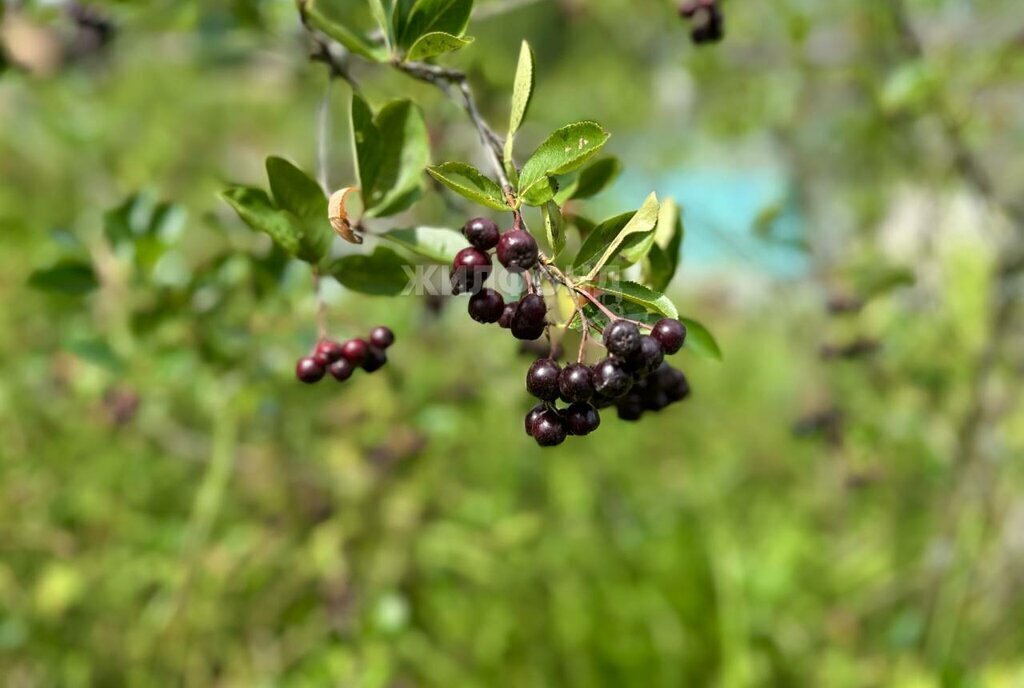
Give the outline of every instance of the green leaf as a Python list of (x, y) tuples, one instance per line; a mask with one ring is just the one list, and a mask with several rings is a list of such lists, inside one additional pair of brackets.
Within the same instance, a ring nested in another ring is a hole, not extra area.
[(681, 249), (684, 233), (681, 209), (673, 199), (666, 199), (661, 205), (657, 227), (654, 234), (655, 245), (651, 247), (643, 271), (645, 283), (657, 290), (666, 289), (676, 273), (681, 254)]
[(466, 247), (466, 241), (461, 233), (445, 228), (423, 227), (390, 230), (380, 236), (384, 239), (390, 241), (434, 263), (450, 265), (459, 251)]
[(607, 219), (590, 229), (573, 262), (573, 269), (578, 272), (586, 266), (595, 262), (614, 239), (626, 226), (635, 215), (637, 211), (631, 211)]
[(447, 162), (440, 165), (427, 168), (427, 172), (434, 178), (456, 193), (474, 202), (495, 210), (509, 211), (509, 207), (506, 202), (500, 186), (470, 164), (457, 162)]
[(277, 207), (289, 213), (297, 220), (300, 237), (300, 245), (297, 255), (304, 260), (314, 263), (319, 261), (328, 253), (333, 237), (327, 216), (327, 200), (319, 184), (300, 169), (285, 159), (271, 156), (266, 160), (266, 168), (272, 194)]
[(582, 170), (576, 180), (562, 188), (556, 196), (556, 200), (562, 204), (569, 200), (580, 200), (590, 198), (596, 195), (613, 182), (621, 174), (622, 166), (619, 160), (614, 157), (607, 157), (593, 162)]
[(471, 37), (459, 37), (443, 32), (432, 32), (422, 36), (412, 45), (407, 54), (407, 60), (423, 60), (447, 53), (457, 51), (469, 45), (475, 40)]
[(524, 40), (521, 45), (513, 89), (509, 129), (505, 144), (504, 157), (506, 163), (511, 163), (513, 152), (514, 138), (524, 120), (530, 104), (535, 84), (535, 60), (533, 52), (528, 42)]
[(530, 206), (539, 207), (550, 201), (554, 200), (557, 190), (557, 183), (552, 177), (543, 177), (537, 182), (533, 183), (530, 187), (519, 194), (518, 201), (522, 204)]
[(891, 265), (878, 261), (858, 265), (850, 270), (850, 278), (853, 283), (856, 294), (864, 301), (869, 301), (899, 288), (913, 285), (916, 281), (916, 277), (913, 271), (905, 267)]
[(552, 258), (557, 257), (565, 247), (566, 240), (565, 236), (564, 221), (561, 210), (557, 204), (550, 200), (542, 206), (542, 211), (548, 243), (552, 251)]
[(63, 259), (49, 268), (39, 269), (31, 273), (27, 284), (32, 288), (49, 293), (73, 296), (82, 296), (96, 289), (100, 285), (92, 265), (88, 261), (80, 259)]
[(461, 37), (467, 28), (472, 10), (474, 0), (416, 0), (409, 11), (397, 40), (401, 48), (407, 49), (415, 43), (420, 37), (433, 32), (442, 32)]
[(723, 355), (719, 346), (714, 337), (708, 329), (698, 321), (687, 318), (680, 318), (680, 321), (684, 324), (687, 329), (687, 334), (684, 347), (693, 351), (702, 356), (722, 361)]
[(372, 217), (384, 217), (403, 211), (419, 198), (422, 191), (421, 172), (428, 162), (427, 130), (421, 110), (407, 99), (394, 101), (384, 106), (374, 118), (368, 104), (357, 95), (353, 95), (351, 116), (353, 139), (365, 215)]
[(373, 61), (382, 62), (387, 60), (387, 51), (371, 42), (367, 37), (358, 32), (350, 30), (342, 24), (328, 17), (319, 11), (316, 0), (306, 2), (305, 13), (308, 21), (311, 26), (342, 45), (351, 52)]
[(242, 220), (254, 230), (267, 234), (284, 250), (291, 255), (295, 255), (299, 252), (302, 238), (300, 228), (289, 218), (287, 213), (277, 208), (267, 193), (260, 189), (242, 186), (232, 186), (221, 193), (222, 197), (235, 210)]
[(389, 12), (384, 6), (383, 0), (369, 0), (369, 4), (371, 13), (380, 30), (387, 35), (390, 43), (392, 38), (391, 27), (391, 23), (388, 16)]
[(603, 147), (610, 135), (595, 122), (581, 121), (562, 127), (549, 136), (536, 150), (523, 166), (520, 176), (520, 196), (525, 197), (534, 185), (543, 184), (548, 176), (565, 174), (580, 167)]
[(660, 292), (655, 291), (647, 287), (631, 281), (617, 281), (604, 284), (596, 285), (604, 294), (616, 296), (630, 302), (641, 306), (648, 312), (653, 312), (668, 318), (678, 318), (678, 311), (670, 299)]
[(608, 244), (599, 258), (588, 274), (587, 279), (592, 280), (616, 253), (623, 249), (624, 242), (635, 235), (651, 232), (655, 229), (658, 220), (659, 204), (655, 194), (651, 193), (627, 224), (622, 228)]
[(414, 265), (393, 250), (385, 247), (378, 247), (371, 255), (348, 255), (333, 261), (327, 269), (327, 274), (331, 275), (344, 286), (354, 291), (366, 294), (384, 296), (393, 296), (401, 294), (409, 283)]

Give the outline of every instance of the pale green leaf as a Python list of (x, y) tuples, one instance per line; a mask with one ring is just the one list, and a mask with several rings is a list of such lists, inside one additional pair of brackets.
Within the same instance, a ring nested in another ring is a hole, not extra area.
[(681, 249), (685, 231), (683, 223), (681, 207), (672, 199), (666, 199), (661, 205), (657, 227), (654, 234), (655, 245), (651, 248), (644, 266), (644, 282), (658, 291), (666, 289), (676, 273), (681, 255)]
[(575, 180), (561, 189), (556, 196), (556, 200), (562, 205), (569, 200), (581, 200), (593, 197), (610, 185), (621, 174), (622, 166), (619, 160), (614, 157), (607, 157), (593, 162), (582, 169)]
[(659, 209), (659, 204), (655, 194), (651, 193), (635, 214), (608, 244), (601, 256), (588, 274), (587, 279), (592, 280), (608, 262), (622, 247), (623, 243), (631, 236), (653, 231), (657, 224)]
[(505, 145), (504, 157), (507, 164), (511, 162), (514, 142), (514, 138), (524, 120), (530, 104), (535, 84), (535, 60), (532, 48), (524, 39), (521, 46), (513, 88), (509, 129)]
[(459, 37), (443, 32), (432, 32), (422, 36), (412, 45), (407, 54), (407, 60), (423, 60), (443, 54), (460, 50), (473, 42), (473, 37)]
[(382, 234), (381, 237), (433, 263), (449, 265), (453, 262), (456, 254), (466, 246), (466, 241), (461, 233), (445, 228), (422, 227), (405, 229), (395, 229)]
[(300, 240), (299, 257), (311, 262), (317, 262), (328, 252), (333, 236), (327, 216), (327, 200), (319, 184), (290, 162), (278, 157), (269, 157), (265, 163), (272, 194), (277, 207), (291, 214), (299, 223)]
[(497, 210), (509, 210), (500, 186), (471, 165), (458, 162), (447, 162), (440, 165), (427, 168), (427, 172), (434, 178), (456, 193), (478, 204)]
[(375, 117), (367, 103), (357, 95), (353, 95), (351, 117), (353, 140), (359, 180), (366, 216), (381, 217), (395, 214), (409, 207), (420, 196), (422, 189), (421, 172), (428, 162), (429, 152), (426, 127), (421, 110), (409, 100), (399, 100), (386, 104)]

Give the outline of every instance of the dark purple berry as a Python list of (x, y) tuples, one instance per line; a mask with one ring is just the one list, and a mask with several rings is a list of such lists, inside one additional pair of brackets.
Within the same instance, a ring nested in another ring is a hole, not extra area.
[(300, 358), (297, 362), (295, 372), (298, 379), (303, 382), (309, 384), (315, 383), (321, 380), (325, 374), (325, 368), (312, 356)]
[(641, 332), (635, 323), (624, 320), (615, 320), (607, 325), (603, 332), (603, 342), (608, 352), (624, 359), (628, 359), (635, 355), (640, 349)]
[(541, 415), (547, 410), (547, 406), (542, 402), (531, 409), (524, 419), (525, 428), (527, 435), (533, 437), (533, 429)]
[(355, 366), (361, 366), (367, 357), (369, 345), (365, 340), (359, 339), (352, 339), (342, 343), (342, 357), (347, 360)]
[(561, 396), (565, 401), (571, 403), (588, 401), (594, 393), (594, 387), (592, 379), (592, 371), (590, 367), (581, 363), (572, 363), (562, 370), (559, 377), (559, 388)]
[(638, 393), (631, 393), (618, 402), (616, 407), (618, 416), (621, 420), (628, 421), (636, 421), (640, 419), (644, 412), (644, 404), (642, 399)]
[(378, 326), (371, 331), (369, 337), (369, 343), (373, 346), (379, 349), (384, 350), (390, 347), (395, 342), (395, 337), (392, 331), (388, 328), (384, 326)]
[(349, 361), (347, 359), (341, 358), (330, 364), (328, 371), (337, 381), (342, 382), (350, 378), (355, 370), (355, 366)]
[(511, 329), (514, 316), (518, 307), (518, 302), (506, 303), (498, 322), (500, 327), (504, 329)]
[(559, 395), (559, 377), (561, 370), (558, 363), (548, 358), (543, 358), (535, 361), (528, 370), (527, 379), (527, 389), (533, 396), (546, 401), (555, 401)]
[(502, 235), (497, 245), (497, 256), (500, 263), (509, 271), (518, 272), (532, 268), (537, 262), (539, 249), (536, 241), (531, 234), (523, 230), (510, 230)]
[(670, 402), (677, 402), (686, 399), (690, 394), (690, 387), (688, 381), (683, 372), (677, 369), (671, 369), (668, 379), (662, 386)]
[(664, 360), (664, 351), (660, 343), (650, 335), (645, 335), (640, 338), (640, 350), (633, 356), (625, 359), (625, 368), (641, 376), (646, 376), (659, 368)]
[(580, 436), (586, 436), (598, 428), (600, 424), (600, 415), (593, 405), (586, 403), (574, 403), (565, 410), (562, 415), (566, 424), (569, 434)]
[(316, 347), (313, 356), (320, 365), (325, 367), (342, 357), (342, 346), (337, 342), (329, 340), (321, 340)]
[(452, 290), (455, 295), (465, 292), (475, 293), (480, 290), (491, 273), (493, 266), (490, 256), (474, 247), (467, 247), (457, 253), (451, 268), (450, 275)]
[(566, 439), (567, 431), (564, 421), (559, 413), (550, 409), (546, 409), (539, 416), (533, 426), (533, 437), (541, 447), (547, 447), (559, 445)]
[(487, 251), (494, 248), (498, 243), (500, 236), (498, 225), (491, 220), (486, 218), (478, 217), (468, 221), (463, 228), (463, 234), (472, 246), (482, 251)]
[(659, 388), (651, 387), (644, 391), (642, 398), (644, 409), (650, 411), (661, 411), (671, 403), (666, 393)]
[(671, 355), (677, 353), (683, 346), (687, 332), (685, 325), (678, 320), (666, 318), (658, 321), (653, 327), (650, 335), (661, 344), (664, 350), (665, 354)]
[(632, 386), (632, 376), (624, 370), (618, 362), (612, 359), (605, 359), (595, 364), (593, 371), (593, 380), (595, 391), (608, 399), (616, 399), (626, 394)]
[(505, 309), (504, 299), (499, 292), (489, 288), (484, 288), (470, 298), (468, 308), (469, 316), (477, 322), (486, 324), (498, 322), (502, 316)]
[(544, 299), (538, 294), (527, 294), (520, 301), (512, 320), (511, 329), (514, 337), (523, 340), (534, 340), (542, 336), (546, 323), (547, 308)]
[(367, 349), (366, 358), (362, 364), (362, 369), (368, 373), (372, 373), (383, 367), (387, 361), (387, 356), (384, 350), (370, 345)]

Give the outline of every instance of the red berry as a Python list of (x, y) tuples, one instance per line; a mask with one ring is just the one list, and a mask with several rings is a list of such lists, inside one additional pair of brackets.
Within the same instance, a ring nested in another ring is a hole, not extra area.
[(490, 256), (476, 248), (471, 246), (463, 249), (458, 252), (453, 262), (450, 273), (452, 292), (458, 294), (465, 292), (475, 293), (480, 290), (491, 273), (493, 266)]
[(610, 322), (603, 331), (603, 342), (608, 352), (625, 360), (639, 353), (641, 333), (635, 323), (620, 319)]
[(325, 367), (331, 363), (338, 360), (342, 355), (342, 346), (337, 342), (325, 339), (320, 341), (316, 347), (313, 356), (317, 361), (321, 365)]
[(593, 379), (595, 391), (608, 399), (616, 399), (626, 394), (632, 386), (632, 378), (622, 367), (618, 361), (610, 358), (594, 364)]
[(491, 220), (486, 218), (478, 217), (468, 221), (462, 230), (464, 235), (471, 245), (482, 251), (487, 251), (494, 248), (498, 243), (500, 236), (498, 225)]
[(678, 320), (666, 318), (658, 321), (653, 327), (650, 335), (657, 340), (662, 346), (665, 353), (671, 355), (677, 353), (683, 346), (687, 332), (685, 325)]
[(325, 374), (325, 369), (313, 356), (300, 358), (297, 362), (295, 372), (298, 379), (303, 382), (309, 384), (317, 382), (323, 378)]
[(510, 329), (512, 326), (513, 319), (518, 307), (518, 302), (506, 303), (498, 322), (500, 327), (504, 329)]
[(361, 366), (366, 359), (369, 346), (365, 340), (359, 339), (352, 339), (343, 343), (342, 348), (342, 357), (349, 361), (355, 366)]
[(335, 361), (328, 366), (328, 371), (337, 381), (342, 382), (348, 380), (352, 375), (355, 370), (355, 367), (349, 360), (342, 358)]
[(388, 328), (384, 326), (378, 326), (373, 329), (369, 336), (369, 343), (373, 346), (383, 350), (388, 348), (395, 342), (395, 337), (392, 331)]
[(533, 430), (536, 423), (540, 417), (547, 409), (546, 405), (543, 402), (533, 407), (529, 413), (525, 416), (524, 423), (526, 432), (529, 436), (533, 437)]
[(470, 298), (468, 308), (469, 314), (473, 320), (485, 324), (498, 322), (502, 316), (505, 309), (504, 299), (499, 292), (489, 288), (484, 288)]
[(546, 323), (547, 306), (542, 296), (535, 294), (527, 294), (520, 301), (512, 319), (511, 328), (513, 336), (522, 340), (534, 340), (542, 336)]
[(499, 262), (507, 269), (513, 272), (517, 272), (530, 269), (536, 264), (539, 252), (538, 244), (531, 234), (523, 230), (510, 230), (501, 236), (496, 251)]

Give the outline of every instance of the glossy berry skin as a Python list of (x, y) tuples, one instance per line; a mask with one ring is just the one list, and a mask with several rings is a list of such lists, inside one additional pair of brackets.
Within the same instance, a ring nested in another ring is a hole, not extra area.
[(539, 248), (533, 236), (524, 230), (510, 230), (501, 236), (496, 251), (499, 262), (509, 271), (518, 272), (532, 268), (537, 262)]
[(593, 371), (593, 384), (597, 393), (608, 399), (617, 399), (626, 394), (632, 386), (632, 379), (630, 374), (624, 370), (618, 362), (612, 359), (605, 359), (595, 364)]
[(373, 346), (383, 350), (387, 349), (394, 343), (395, 339), (394, 333), (388, 328), (384, 326), (378, 326), (371, 331), (369, 337), (369, 343)]
[(505, 304), (503, 311), (498, 321), (499, 326), (504, 329), (510, 329), (512, 326), (513, 319), (518, 307), (518, 302), (514, 302)]
[(453, 262), (450, 273), (452, 292), (456, 294), (467, 292), (474, 293), (480, 290), (491, 273), (493, 266), (490, 256), (476, 248), (471, 246), (463, 249), (458, 252)]
[(312, 356), (300, 358), (297, 362), (295, 372), (298, 379), (303, 382), (309, 384), (315, 383), (321, 380), (325, 374), (325, 368)]
[(347, 360), (355, 366), (361, 366), (367, 357), (369, 345), (365, 340), (359, 339), (353, 339), (342, 343), (341, 356)]
[(533, 437), (541, 447), (557, 446), (565, 441), (567, 434), (567, 429), (563, 420), (559, 413), (550, 409), (546, 409), (539, 416), (533, 426)]
[(569, 434), (579, 436), (585, 436), (591, 433), (599, 427), (600, 423), (600, 415), (593, 405), (586, 403), (574, 403), (565, 410), (562, 414)]
[(478, 217), (468, 221), (463, 228), (463, 234), (472, 246), (482, 251), (488, 251), (494, 248), (498, 244), (500, 237), (500, 231), (496, 223), (491, 220), (486, 218)]
[(313, 356), (320, 365), (325, 367), (341, 358), (342, 352), (342, 346), (337, 342), (329, 340), (321, 340), (317, 345), (315, 350)]
[(567, 402), (571, 403), (588, 401), (594, 395), (594, 387), (592, 377), (592, 371), (590, 367), (581, 363), (572, 363), (564, 368), (559, 375), (559, 388), (561, 397)]
[(349, 379), (357, 368), (348, 360), (342, 358), (335, 361), (328, 366), (328, 371), (338, 382), (343, 382)]
[(633, 356), (625, 359), (625, 368), (641, 376), (646, 376), (658, 369), (664, 361), (664, 351), (660, 343), (650, 335), (643, 335), (640, 340), (640, 350)]
[(677, 353), (682, 347), (685, 341), (687, 331), (685, 325), (678, 320), (666, 318), (658, 321), (653, 327), (650, 335), (662, 345), (665, 354), (671, 355)]
[(533, 429), (540, 417), (547, 409), (546, 405), (543, 402), (533, 407), (527, 415), (524, 420), (525, 429), (528, 436), (533, 436)]
[(554, 401), (559, 397), (559, 377), (561, 369), (557, 362), (549, 358), (543, 358), (535, 360), (528, 371), (526, 385), (530, 394), (541, 400)]
[(499, 292), (489, 288), (484, 288), (470, 298), (468, 308), (469, 316), (477, 322), (486, 324), (498, 322), (502, 316), (505, 309), (504, 299)]
[(536, 294), (527, 294), (520, 301), (512, 320), (511, 329), (513, 334), (517, 339), (526, 340), (536, 340), (543, 334), (546, 321), (547, 308), (544, 299)]
[(642, 399), (639, 394), (631, 393), (619, 401), (616, 407), (618, 416), (621, 420), (633, 422), (640, 420), (644, 412), (644, 404)]
[(362, 365), (363, 370), (368, 373), (372, 373), (383, 367), (387, 361), (387, 356), (385, 351), (371, 345), (367, 350), (367, 355)]
[(603, 331), (603, 342), (608, 352), (623, 359), (628, 359), (636, 355), (640, 350), (641, 333), (636, 324), (625, 320), (617, 320), (608, 324)]

